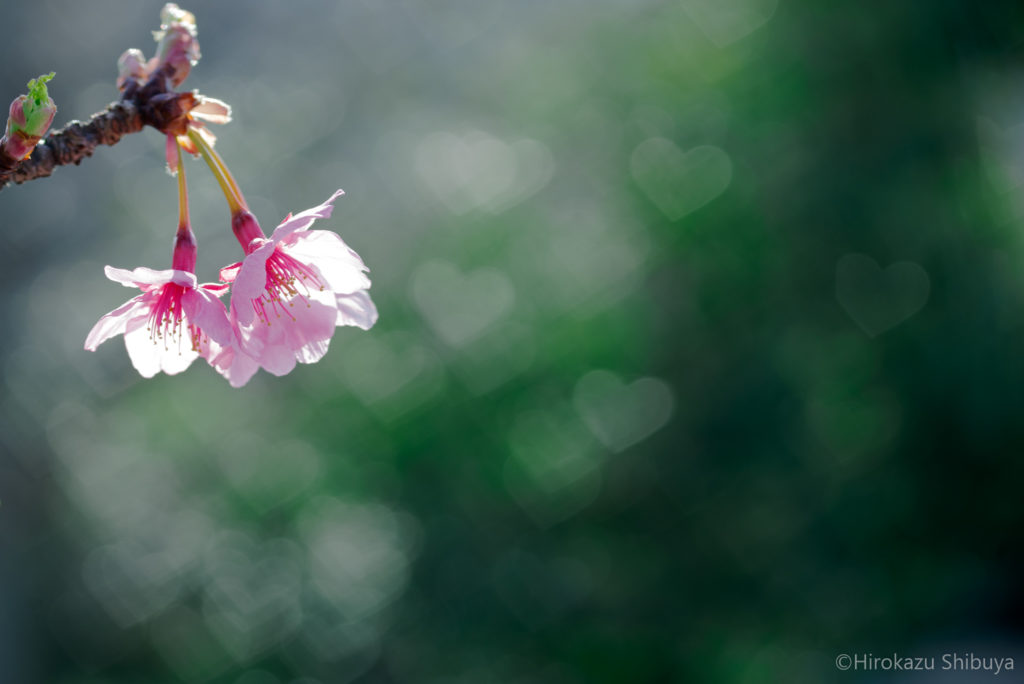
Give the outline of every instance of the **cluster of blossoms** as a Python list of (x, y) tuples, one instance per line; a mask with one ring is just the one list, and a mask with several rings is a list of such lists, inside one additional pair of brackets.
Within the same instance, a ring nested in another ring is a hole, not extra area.
[[(107, 278), (142, 292), (101, 318), (86, 337), (85, 348), (92, 351), (109, 338), (122, 334), (133, 366), (147, 379), (159, 372), (174, 374), (183, 371), (200, 356), (235, 387), (242, 387), (261, 367), (274, 375), (287, 374), (299, 363), (314, 363), (324, 356), (336, 326), (373, 327), (378, 314), (369, 294), (370, 283), (362, 260), (336, 233), (312, 228), (314, 222), (331, 216), (334, 201), (344, 193), (339, 189), (322, 204), (286, 218), (268, 238), (250, 210), (236, 182), (214, 147), (214, 137), (202, 122), (223, 123), (230, 121), (230, 108), (222, 102), (191, 93), (169, 92), (166, 96), (181, 114), (166, 127), (168, 168), (178, 178), (179, 216), (170, 269), (159, 271), (143, 267), (131, 271), (106, 266)], [(231, 227), (245, 255), (240, 262), (220, 269), (220, 282), (199, 284), (195, 272), (198, 246), (190, 223), (184, 165), (181, 150), (204, 158), (225, 195), (231, 214)], [(127, 50), (118, 61), (120, 89), (146, 88), (156, 79), (167, 79), (160, 85), (169, 89), (181, 85), (200, 56), (193, 15), (170, 3), (163, 8), (156, 55), (148, 61), (138, 49)], [(220, 299), (230, 293), (227, 307)]]

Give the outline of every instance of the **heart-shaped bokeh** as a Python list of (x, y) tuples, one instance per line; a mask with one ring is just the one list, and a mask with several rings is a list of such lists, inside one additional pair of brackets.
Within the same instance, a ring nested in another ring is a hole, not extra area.
[(930, 291), (930, 280), (926, 271), (914, 262), (897, 262), (884, 269), (872, 258), (862, 254), (846, 254), (836, 264), (836, 298), (853, 321), (870, 336), (874, 337), (894, 327), (919, 311), (927, 302)]
[(601, 467), (606, 453), (568, 408), (550, 407), (547, 411), (527, 412), (516, 420), (507, 439), (511, 454), (504, 467), (504, 480), (506, 488), (519, 505), (540, 527), (548, 527), (581, 511), (597, 497), (601, 483)]
[(730, 0), (726, 3), (719, 0), (680, 0), (681, 5), (689, 17), (711, 41), (720, 47), (724, 47), (745, 37), (764, 25), (774, 14), (779, 0)]
[(684, 153), (670, 140), (663, 138), (649, 138), (638, 145), (631, 154), (630, 167), (634, 179), (650, 200), (672, 221), (676, 221), (704, 206), (723, 193), (730, 185), (732, 178), (732, 162), (728, 155), (718, 147), (707, 145), (698, 146)]
[(473, 130), (463, 134), (440, 132), (432, 134), (420, 143), (416, 151), (416, 168), (423, 183), (452, 213), (462, 214), (477, 209), (497, 214), (522, 201), (542, 188), (550, 181), (554, 170), (554, 159), (547, 147), (535, 140), (525, 139), (507, 142), (485, 132)]
[(650, 377), (641, 378), (628, 385), (616, 375), (608, 371), (598, 370), (589, 373), (578, 381), (574, 390), (573, 403), (581, 418), (595, 436), (612, 451), (619, 452), (646, 438), (666, 424), (671, 416), (674, 408), (673, 392), (666, 382)]
[(475, 339), (510, 312), (515, 301), (515, 288), (504, 274), (494, 269), (482, 268), (464, 275), (453, 265), (445, 262), (431, 261), (421, 265), (414, 274), (412, 281), (412, 294), (415, 303), (434, 331), (447, 345), (454, 347), (461, 347)]

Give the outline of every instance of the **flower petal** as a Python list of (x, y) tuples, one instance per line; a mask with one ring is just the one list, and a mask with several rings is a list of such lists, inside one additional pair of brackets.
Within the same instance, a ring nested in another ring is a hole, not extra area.
[(154, 340), (147, 326), (147, 319), (143, 316), (130, 321), (124, 336), (126, 348), (133, 365), (143, 377), (150, 378), (162, 370), (170, 375), (184, 371), (198, 355), (198, 351), (193, 350), (188, 335), (181, 335), (172, 340), (164, 339)]
[(199, 288), (212, 294), (217, 297), (221, 297), (230, 291), (230, 284), (226, 283), (206, 283), (199, 285)]
[(202, 289), (191, 289), (185, 291), (182, 296), (182, 307), (188, 322), (197, 327), (202, 333), (221, 346), (230, 345), (232, 338), (232, 332), (224, 304), (214, 295)]
[(172, 269), (158, 271), (144, 267), (140, 267), (130, 271), (107, 265), (104, 270), (106, 277), (114, 282), (118, 282), (127, 287), (138, 287), (148, 289), (144, 286), (164, 284), (172, 280), (174, 273)]
[(125, 347), (131, 360), (131, 364), (143, 378), (151, 378), (162, 371), (168, 375), (175, 375), (187, 369), (200, 354), (193, 347), (187, 333), (171, 338), (154, 339), (147, 325), (148, 319), (141, 317), (131, 320), (125, 333)]
[(106, 277), (114, 282), (118, 282), (127, 287), (137, 287), (147, 290), (156, 285), (161, 285), (170, 282), (189, 288), (196, 288), (197, 280), (194, 274), (189, 272), (175, 269), (168, 269), (159, 271), (145, 267), (139, 267), (130, 271), (109, 266), (104, 269)]
[(178, 136), (178, 141), (182, 148), (183, 149), (190, 154), (196, 157), (200, 155), (200, 151), (194, 142), (186, 135)]
[(215, 145), (217, 137), (200, 121), (192, 120), (188, 124), (188, 128), (197, 132), (205, 141), (210, 147), (216, 146)]
[(231, 106), (224, 102), (213, 98), (202, 97), (200, 103), (191, 109), (190, 114), (194, 117), (211, 123), (220, 124), (225, 124), (231, 121)]
[(370, 281), (364, 272), (368, 270), (357, 253), (345, 244), (343, 240), (336, 233), (325, 230), (314, 230), (293, 234), (294, 241), (281, 247), (288, 254), (316, 267), (325, 279), (329, 288), (339, 294), (350, 294), (370, 287)]
[(241, 350), (256, 359), (263, 368), (274, 375), (284, 375), (293, 369), (296, 362), (313, 363), (322, 358), (328, 350), (330, 339), (334, 332), (337, 313), (334, 305), (314, 300), (304, 303), (300, 300), (293, 300), (293, 305), (287, 309), (287, 314), (273, 319), (269, 325), (257, 320), (252, 326), (239, 328)]
[(237, 346), (232, 345), (225, 348), (210, 362), (217, 372), (227, 379), (232, 387), (238, 388), (244, 386), (259, 369), (259, 365), (255, 360), (238, 349)]
[(317, 218), (329, 218), (333, 210), (333, 202), (340, 196), (344, 195), (344, 191), (339, 189), (322, 204), (285, 219), (273, 232), (271, 240), (277, 242), (282, 240), (295, 231), (308, 229)]
[(165, 154), (168, 166), (169, 169), (172, 175), (177, 173), (180, 155), (176, 136), (172, 134), (167, 134), (166, 139)]
[(237, 263), (221, 268), (219, 272), (219, 277), (222, 282), (227, 283), (231, 283), (235, 280), (242, 265), (242, 261)]
[(237, 313), (239, 324), (248, 325), (256, 315), (252, 305), (251, 300), (258, 298), (266, 291), (266, 262), (275, 249), (275, 243), (268, 241), (246, 256), (238, 272), (233, 284), (231, 307)]
[(336, 326), (355, 326), (367, 331), (378, 321), (378, 313), (376, 307), (367, 291), (363, 290), (350, 294), (337, 296), (337, 313)]
[(85, 342), (85, 350), (95, 351), (98, 346), (111, 337), (124, 333), (128, 322), (132, 318), (148, 312), (148, 308), (143, 301), (144, 295), (140, 295), (131, 299), (124, 304), (103, 316), (99, 320), (90, 331)]
[(172, 282), (185, 288), (194, 289), (197, 287), (197, 278), (194, 273), (182, 270), (174, 269), (172, 273), (171, 283)]
[(296, 364), (296, 357), (293, 351), (285, 345), (281, 344), (271, 344), (266, 346), (260, 360), (260, 366), (275, 376), (282, 376), (287, 374), (293, 370)]

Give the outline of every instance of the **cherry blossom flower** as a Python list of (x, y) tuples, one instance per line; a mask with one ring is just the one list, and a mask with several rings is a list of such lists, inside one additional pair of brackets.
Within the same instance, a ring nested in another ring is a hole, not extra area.
[(299, 363), (314, 363), (324, 356), (337, 326), (355, 326), (368, 330), (377, 321), (377, 310), (369, 295), (370, 281), (365, 274), (367, 269), (359, 256), (335, 232), (310, 229), (316, 219), (331, 217), (334, 201), (344, 193), (340, 189), (322, 204), (295, 215), (288, 215), (268, 239), (251, 213), (237, 184), (219, 155), (198, 131), (189, 130), (187, 134), (206, 161), (221, 187), (231, 211), (232, 229), (246, 255), (243, 261), (221, 269), (221, 281), (233, 284), (229, 316), (235, 340), (210, 362), (235, 388), (246, 384), (260, 367), (275, 375), (285, 375)]
[[(102, 317), (87, 335), (85, 350), (93, 351), (105, 341), (117, 335), (122, 335), (132, 364), (143, 377), (149, 378), (162, 371), (170, 375), (184, 371), (200, 356), (210, 361), (233, 343), (234, 337), (225, 307), (219, 299), (229, 288), (223, 284), (198, 284), (194, 271), (198, 252), (195, 237), (190, 227), (184, 166), (178, 171), (179, 207), (179, 223), (175, 238), (171, 269), (159, 271), (143, 267), (130, 271), (106, 266), (105, 271), (108, 278), (123, 285), (141, 289), (142, 293)], [(178, 155), (175, 147), (175, 162)]]
[(252, 214), (244, 209), (235, 213), (232, 228), (247, 254), (244, 261), (221, 270), (222, 280), (233, 283), (229, 317), (235, 333), (236, 344), (213, 360), (213, 364), (235, 387), (245, 384), (260, 366), (274, 375), (285, 375), (299, 363), (313, 363), (325, 356), (336, 326), (355, 326), (367, 330), (375, 324), (378, 313), (368, 293), (371, 284), (365, 273), (368, 269), (359, 256), (335, 232), (310, 229), (316, 219), (330, 217), (335, 199), (343, 194), (340, 189), (322, 204), (286, 218), (267, 239)]
[(102, 317), (87, 335), (85, 350), (94, 351), (100, 344), (114, 336), (123, 334), (126, 348), (133, 365), (143, 377), (150, 378), (161, 371), (170, 375), (182, 372), (199, 356), (210, 360), (233, 340), (224, 305), (217, 299), (229, 289), (223, 284), (198, 284), (195, 274), (186, 270), (174, 269), (159, 271), (143, 267), (131, 271), (106, 266), (105, 271), (107, 277), (128, 287), (139, 287), (143, 292)]

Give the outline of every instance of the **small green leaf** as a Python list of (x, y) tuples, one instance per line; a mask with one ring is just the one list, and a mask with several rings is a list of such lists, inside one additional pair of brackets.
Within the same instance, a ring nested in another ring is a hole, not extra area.
[(35, 106), (40, 107), (46, 104), (49, 97), (46, 83), (54, 78), (56, 72), (51, 72), (48, 74), (42, 75), (35, 79), (30, 80), (27, 85), (29, 90), (28, 96)]

